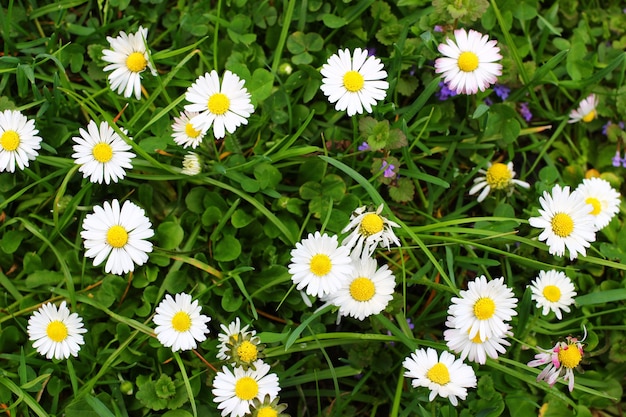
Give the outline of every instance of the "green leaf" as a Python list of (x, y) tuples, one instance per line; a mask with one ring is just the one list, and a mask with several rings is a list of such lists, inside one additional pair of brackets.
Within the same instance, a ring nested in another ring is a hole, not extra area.
[(575, 303), (579, 306), (603, 304), (610, 302), (626, 300), (626, 288), (621, 288), (603, 291), (594, 292), (580, 296), (575, 297)]
[(234, 237), (229, 235), (225, 235), (216, 245), (213, 255), (215, 260), (222, 262), (226, 262), (235, 260), (240, 256), (241, 252), (241, 245), (239, 241)]
[(233, 288), (229, 286), (224, 293), (221, 298), (221, 305), (224, 310), (228, 312), (234, 312), (239, 310), (243, 302), (243, 297), (240, 295), (235, 295)]
[(255, 166), (253, 174), (260, 186), (262, 190), (269, 189), (275, 189), (282, 179), (282, 174), (276, 167), (271, 164), (267, 163), (262, 163)]
[(40, 270), (31, 274), (26, 277), (26, 286), (29, 288), (36, 288), (42, 286), (56, 286), (63, 282), (64, 277), (62, 273), (57, 271), (44, 270)]
[(160, 224), (157, 229), (157, 237), (160, 247), (166, 250), (171, 250), (176, 248), (180, 245), (184, 238), (184, 229), (177, 223), (169, 221), (171, 222), (165, 222)]
[(348, 23), (346, 19), (342, 17), (327, 13), (322, 16), (322, 20), (325, 26), (332, 29), (336, 29), (344, 26)]
[(25, 232), (17, 230), (9, 230), (4, 232), (4, 234), (0, 242), (0, 248), (3, 252), (7, 254), (11, 254), (15, 252), (19, 248), (22, 241), (27, 235)]
[(251, 95), (254, 105), (262, 102), (272, 94), (273, 84), (274, 78), (270, 72), (262, 68), (257, 68), (252, 75), (250, 82), (246, 83), (246, 87)]
[(395, 186), (389, 186), (389, 194), (392, 199), (397, 202), (404, 202), (413, 201), (415, 193), (415, 188), (413, 182), (410, 178), (403, 177), (398, 179)]
[(237, 209), (233, 214), (231, 218), (231, 224), (236, 228), (241, 228), (246, 226), (256, 219), (245, 211), (241, 209)]

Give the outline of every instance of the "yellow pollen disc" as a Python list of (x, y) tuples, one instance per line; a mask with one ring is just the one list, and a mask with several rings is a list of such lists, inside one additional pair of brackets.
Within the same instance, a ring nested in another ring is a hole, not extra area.
[(115, 248), (120, 248), (126, 245), (128, 241), (128, 234), (124, 227), (117, 225), (115, 225), (108, 229), (106, 240), (109, 245)]
[(562, 365), (568, 368), (573, 368), (577, 366), (580, 362), (582, 358), (582, 354), (576, 345), (570, 344), (567, 348), (561, 349), (558, 353), (558, 358)]
[(560, 289), (556, 286), (552, 285), (546, 285), (543, 290), (543, 294), (546, 299), (551, 302), (555, 302), (559, 301), (561, 297), (561, 293)]
[(277, 417), (278, 415), (277, 411), (273, 408), (270, 406), (263, 406), (265, 407), (260, 408), (257, 413), (257, 417)]
[(512, 173), (509, 169), (507, 165), (502, 163), (493, 163), (488, 169), (486, 173), (486, 180), (490, 188), (498, 190), (506, 188), (509, 185), (512, 178)]
[(95, 160), (101, 163), (105, 163), (111, 160), (113, 155), (113, 151), (111, 145), (102, 142), (95, 145), (92, 150), (92, 154)]
[(194, 139), (198, 137), (201, 133), (202, 132), (197, 130), (193, 127), (192, 123), (188, 122), (185, 127), (185, 132), (187, 136)]
[(258, 351), (256, 345), (248, 341), (244, 341), (237, 349), (237, 353), (242, 362), (251, 363), (257, 359)]
[(61, 342), (65, 340), (68, 335), (68, 330), (66, 325), (62, 321), (56, 320), (49, 323), (46, 329), (46, 334), (52, 341), (57, 342)]
[(478, 68), (479, 60), (477, 55), (472, 52), (466, 51), (461, 53), (458, 59), (457, 63), (460, 70), (466, 72), (472, 72)]
[(485, 297), (481, 298), (475, 303), (473, 308), (474, 314), (479, 320), (486, 320), (490, 318), (494, 315), (496, 306), (494, 302), (491, 298)]
[(235, 393), (237, 397), (241, 400), (249, 401), (256, 397), (259, 389), (258, 384), (252, 377), (245, 376), (236, 381), (235, 387)]
[(357, 92), (361, 90), (364, 84), (364, 78), (359, 72), (351, 70), (345, 73), (343, 77), (343, 83), (345, 88), (350, 92)]
[(331, 271), (332, 267), (332, 263), (330, 259), (327, 255), (323, 254), (317, 254), (312, 257), (310, 264), (310, 270), (315, 276), (322, 277), (326, 275)]
[(228, 97), (224, 94), (220, 93), (215, 93), (209, 98), (207, 106), (210, 112), (216, 115), (221, 115), (225, 113), (229, 110), (230, 105), (230, 101)]
[(126, 65), (129, 70), (133, 72), (140, 72), (145, 69), (147, 65), (147, 61), (143, 53), (139, 52), (133, 52), (127, 57), (126, 61)]
[[(477, 344), (481, 344), (485, 343), (488, 339), (488, 338), (483, 341), (480, 338), (480, 332), (477, 332), (475, 336), (470, 340), (474, 343)], [(468, 332), (469, 334), (469, 331)]]
[(373, 213), (367, 213), (363, 218), (360, 224), (359, 233), (365, 236), (369, 236), (373, 235), (382, 231), (384, 227), (384, 223), (382, 217), (377, 214)]
[(588, 204), (593, 205), (593, 210), (589, 213), (596, 216), (601, 212), (602, 206), (599, 200), (593, 197), (589, 197), (584, 201)]
[(574, 228), (574, 223), (572, 218), (568, 214), (562, 213), (558, 213), (552, 218), (551, 223), (552, 230), (558, 237), (565, 237), (569, 236), (572, 232)]
[(191, 319), (188, 313), (182, 311), (178, 311), (173, 317), (171, 321), (172, 326), (175, 331), (180, 332), (185, 332), (189, 330), (191, 326)]
[(15, 151), (19, 146), (20, 142), (20, 138), (17, 132), (13, 130), (6, 130), (0, 138), (0, 144), (4, 150), (9, 151)]
[(596, 118), (597, 114), (597, 111), (594, 109), (585, 115), (582, 119), (583, 122), (588, 123), (592, 121)]
[(350, 285), (349, 290), (352, 297), (354, 300), (362, 302), (369, 301), (375, 294), (375, 286), (371, 279), (363, 277), (355, 278)]
[(450, 376), (449, 371), (445, 364), (439, 362), (430, 368), (426, 375), (431, 381), (440, 385), (444, 385), (450, 382)]

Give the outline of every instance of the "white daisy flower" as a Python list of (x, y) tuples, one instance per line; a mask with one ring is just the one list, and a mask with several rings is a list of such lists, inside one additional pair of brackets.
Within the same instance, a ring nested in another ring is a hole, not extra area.
[(214, 70), (201, 76), (188, 88), (185, 97), (191, 104), (185, 106), (186, 111), (200, 113), (191, 119), (193, 129), (205, 133), (212, 125), (214, 137), (218, 139), (223, 138), (227, 131), (232, 134), (241, 125), (246, 125), (250, 116), (255, 111), (250, 99), (251, 97), (244, 85), (244, 81), (235, 74), (227, 70), (224, 74), (221, 85), (217, 72)]
[(104, 71), (114, 71), (108, 77), (111, 89), (119, 94), (123, 94), (124, 97), (129, 97), (134, 93), (136, 99), (141, 99), (141, 74), (146, 68), (150, 69), (152, 75), (157, 75), (156, 71), (150, 62), (146, 42), (148, 31), (149, 30), (140, 26), (137, 32), (128, 34), (122, 31), (117, 38), (106, 37), (112, 49), (104, 49), (102, 60), (111, 64), (104, 67)]
[(376, 211), (366, 211), (366, 206), (355, 209), (350, 218), (350, 222), (342, 231), (343, 234), (351, 230), (353, 231), (343, 240), (342, 244), (352, 250), (356, 257), (370, 257), (378, 245), (385, 247), (389, 250), (391, 242), (400, 247), (400, 242), (393, 231), (392, 227), (400, 227), (398, 224), (380, 215), (382, 211), (383, 205), (381, 204)]
[(327, 300), (339, 308), (339, 314), (343, 316), (349, 316), (362, 320), (371, 315), (378, 314), (384, 310), (392, 299), (395, 285), (395, 277), (389, 269), (387, 265), (378, 268), (377, 261), (372, 258), (353, 259), (354, 269), (349, 278), (343, 281), (343, 285), (336, 291), (332, 292), (328, 295)]
[(336, 291), (342, 286), (344, 280), (348, 279), (353, 269), (348, 247), (339, 245), (336, 235), (329, 236), (318, 231), (295, 244), (296, 248), (291, 251), (291, 262), (289, 266), (289, 272), (292, 276), (292, 281), (297, 285), (296, 290), (306, 289), (306, 294), (317, 297), (321, 297)]
[(549, 253), (558, 256), (564, 256), (566, 247), (569, 252), (570, 260), (575, 259), (580, 252), (583, 256), (587, 253), (585, 248), (590, 247), (590, 242), (595, 241), (595, 216), (591, 214), (594, 209), (592, 204), (587, 204), (581, 193), (575, 191), (571, 193), (568, 186), (562, 187), (555, 185), (551, 194), (545, 191), (539, 201), (542, 208), (538, 210), (541, 216), (529, 218), (529, 222), (531, 226), (543, 229), (538, 239), (545, 242), (549, 247)]
[(165, 297), (160, 303), (155, 310), (155, 314), (153, 321), (157, 326), (155, 329), (155, 333), (158, 339), (164, 347), (171, 347), (172, 351), (187, 350), (195, 349), (197, 346), (196, 342), (201, 342), (206, 340), (206, 335), (209, 331), (207, 324), (212, 318), (201, 314), (201, 306), (198, 305), (198, 300), (192, 300), (191, 295), (184, 293), (175, 294), (175, 298), (168, 294)]
[(186, 175), (193, 176), (199, 174), (202, 166), (200, 158), (195, 152), (190, 152), (185, 155), (182, 163), (183, 167), (181, 173)]
[(570, 112), (568, 123), (575, 123), (581, 121), (588, 123), (594, 120), (597, 116), (597, 111), (598, 99), (595, 94), (590, 94), (589, 96), (581, 101), (578, 108)]
[(148, 259), (147, 253), (152, 252), (152, 243), (146, 240), (154, 235), (150, 222), (143, 209), (129, 201), (125, 202), (120, 210), (120, 202), (116, 199), (111, 202), (104, 202), (103, 206), (94, 206), (94, 212), (85, 217), (81, 234), (86, 250), (85, 257), (94, 258), (94, 266), (99, 266), (106, 258), (105, 272), (120, 275), (134, 270), (134, 264), (143, 265)]
[(476, 387), (477, 383), (476, 377), (473, 369), (468, 365), (464, 364), (462, 360), (456, 358), (451, 353), (443, 351), (438, 358), (436, 349), (430, 348), (425, 349), (418, 349), (403, 361), (403, 365), (406, 370), (404, 377), (413, 378), (412, 383), (412, 387), (426, 387), (430, 390), (429, 401), (433, 401), (437, 395), (448, 399), (454, 407), (458, 404), (457, 397), (465, 401), (467, 394), (467, 388), (471, 388)]
[(372, 107), (385, 98), (389, 83), (385, 80), (387, 74), (381, 61), (373, 56), (369, 56), (367, 51), (356, 47), (352, 57), (349, 49), (339, 50), (337, 54), (333, 54), (322, 67), (321, 72), (323, 76), (321, 90), (327, 96), (330, 103), (336, 103), (335, 110), (340, 111), (347, 110), (347, 115), (352, 116), (357, 113), (362, 114), (364, 109), (368, 113), (372, 113)]
[(547, 315), (550, 310), (554, 312), (557, 318), (561, 321), (562, 317), (561, 309), (566, 312), (570, 312), (570, 305), (574, 303), (573, 297), (577, 295), (573, 282), (561, 271), (552, 270), (548, 271), (540, 271), (538, 277), (531, 283), (530, 287), (532, 294), (531, 299), (537, 302), (537, 308), (542, 308), (542, 314)]
[(515, 185), (528, 189), (531, 185), (524, 181), (518, 180), (514, 178), (516, 174), (513, 168), (513, 164), (511, 161), (507, 164), (489, 162), (487, 170), (479, 169), (479, 173), (484, 174), (485, 176), (474, 179), (474, 184), (469, 191), (469, 195), (473, 195), (479, 191), (482, 190), (477, 199), (478, 202), (482, 202), (492, 190), (501, 191), (505, 191), (508, 195), (512, 194)]
[(576, 192), (580, 193), (585, 202), (593, 207), (591, 213), (595, 218), (595, 226), (598, 231), (607, 226), (612, 219), (620, 211), (621, 195), (619, 192), (612, 188), (609, 182), (603, 179), (595, 177), (595, 178), (584, 179), (582, 183), (576, 188)]
[(232, 337), (236, 339), (234, 340), (243, 339), (247, 336), (256, 336), (256, 330), (248, 330), (249, 325), (241, 326), (239, 317), (235, 317), (237, 318), (227, 326), (223, 324), (220, 325), (222, 332), (218, 334), (218, 339), (219, 343), (218, 348), (217, 358), (221, 360), (226, 360), (230, 359), (230, 355), (228, 355), (230, 348), (228, 345)]
[(475, 94), (479, 91), (485, 91), (490, 85), (494, 84), (502, 73), (502, 65), (496, 62), (502, 58), (496, 39), (489, 41), (489, 37), (473, 30), (458, 29), (454, 31), (455, 39), (446, 39), (446, 43), (439, 44), (438, 49), (444, 56), (435, 60), (435, 72), (442, 75), (449, 89), (454, 91), (458, 94)]
[(257, 360), (252, 367), (245, 369), (242, 367), (235, 367), (231, 370), (228, 366), (223, 366), (222, 371), (218, 372), (213, 381), (213, 390), (214, 400), (217, 404), (217, 408), (221, 410), (221, 416), (240, 417), (250, 412), (250, 408), (255, 398), (262, 402), (267, 394), (271, 401), (276, 398), (280, 389), (278, 378), (275, 373), (269, 373), (270, 366), (261, 360)]
[(194, 149), (201, 143), (205, 135), (206, 131), (196, 130), (191, 122), (191, 120), (199, 114), (198, 112), (192, 112), (184, 111), (180, 113), (179, 117), (174, 117), (174, 122), (172, 126), (173, 132), (172, 136), (175, 143), (185, 148), (190, 147)]
[(444, 331), (444, 338), (449, 349), (460, 355), (460, 360), (465, 360), (467, 357), (470, 361), (485, 365), (488, 356), (493, 359), (497, 359), (499, 355), (506, 353), (506, 346), (510, 346), (510, 342), (505, 339), (513, 334), (510, 331), (511, 327), (507, 325), (507, 330), (503, 336), (494, 336), (481, 342), (480, 333), (470, 339), (468, 330), (464, 332), (453, 327), (449, 317), (446, 326), (451, 327)]
[(121, 138), (106, 121), (101, 122), (99, 127), (92, 119), (87, 126), (87, 132), (83, 128), (78, 129), (81, 136), (71, 138), (77, 144), (73, 146), (74, 154), (72, 154), (76, 164), (80, 165), (79, 171), (83, 173), (83, 178), (88, 178), (93, 183), (106, 183), (115, 182), (125, 177), (125, 169), (132, 169), (131, 159), (135, 157), (134, 153), (128, 152), (132, 147)]
[(511, 289), (504, 284), (504, 277), (487, 281), (486, 276), (481, 276), (468, 283), (468, 289), (460, 292), (460, 298), (455, 297), (451, 298), (451, 304), (448, 310), (450, 326), (458, 329), (462, 332), (467, 332), (470, 339), (477, 337), (483, 342), (491, 338), (504, 337), (508, 329), (507, 321), (517, 314), (515, 310), (518, 301)]
[(29, 120), (21, 112), (12, 110), (4, 110), (0, 115), (0, 172), (8, 171), (14, 173), (16, 165), (21, 170), (29, 166), (29, 161), (35, 159), (38, 155), (37, 150), (41, 148), (42, 138), (36, 135), (40, 132), (35, 127), (34, 120)]
[(33, 347), (37, 349), (38, 353), (45, 356), (48, 359), (66, 359), (72, 356), (76, 357), (84, 342), (82, 334), (87, 332), (83, 325), (82, 318), (76, 313), (70, 313), (64, 300), (57, 309), (56, 305), (49, 303), (43, 305), (36, 311), (32, 315), (29, 319), (27, 329), (30, 340), (34, 342)]
[(527, 365), (530, 367), (536, 367), (549, 364), (537, 377), (537, 381), (545, 380), (551, 386), (555, 384), (559, 377), (563, 376), (564, 381), (568, 381), (569, 392), (573, 391), (574, 385), (574, 374), (573, 370), (578, 367), (583, 357), (584, 353), (583, 345), (575, 338), (567, 336), (565, 341), (559, 342), (550, 350), (539, 348), (542, 352), (534, 356), (536, 360), (530, 361)]

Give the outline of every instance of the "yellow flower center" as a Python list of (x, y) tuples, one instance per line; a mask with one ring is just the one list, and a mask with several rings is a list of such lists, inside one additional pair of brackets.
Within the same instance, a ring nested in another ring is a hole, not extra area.
[(147, 65), (147, 61), (143, 53), (139, 52), (133, 52), (127, 57), (126, 61), (126, 65), (129, 70), (133, 72), (140, 72), (145, 69)]
[(477, 55), (472, 52), (466, 51), (461, 53), (458, 59), (457, 63), (460, 70), (466, 72), (472, 72), (478, 68), (479, 60)]
[(188, 122), (185, 127), (185, 132), (187, 136), (194, 139), (198, 137), (201, 133), (202, 132), (195, 129), (194, 128), (191, 122)]
[(257, 413), (257, 417), (277, 417), (278, 415), (277, 411), (272, 407), (270, 406), (265, 406), (261, 408), (259, 408)]
[(575, 344), (569, 344), (566, 348), (562, 348), (558, 353), (558, 358), (560, 363), (567, 368), (573, 368), (577, 366), (580, 362), (582, 358), (582, 353)]
[(560, 289), (556, 286), (552, 285), (546, 285), (543, 290), (543, 294), (546, 299), (551, 302), (555, 302), (559, 301), (561, 297), (561, 293)]
[[(478, 344), (482, 344), (488, 340), (488, 338), (486, 338), (483, 342), (480, 337), (480, 332), (477, 332), (475, 336), (471, 340), (473, 343)], [(469, 334), (469, 331), (468, 332)]]
[(359, 72), (351, 70), (351, 71), (346, 72), (343, 78), (343, 83), (345, 88), (350, 92), (357, 92), (361, 90), (364, 84), (364, 78)]
[(369, 301), (375, 294), (375, 286), (371, 279), (363, 277), (355, 278), (350, 285), (349, 290), (352, 297), (354, 300), (362, 302)]
[(191, 327), (192, 321), (191, 323), (191, 318), (188, 313), (182, 311), (178, 311), (173, 317), (171, 321), (172, 326), (175, 331), (180, 332), (184, 332), (188, 331)]
[(257, 359), (258, 354), (258, 350), (255, 344), (251, 343), (252, 342), (246, 340), (237, 348), (237, 352), (238, 356), (242, 361), (246, 363), (250, 363)]
[(591, 214), (596, 216), (601, 212), (602, 206), (600, 202), (597, 198), (592, 197), (588, 197), (585, 202), (588, 204), (592, 205), (593, 209), (590, 213)]
[(224, 94), (220, 93), (214, 93), (209, 99), (207, 106), (210, 112), (216, 115), (221, 115), (225, 113), (229, 110), (230, 105), (230, 101), (228, 97)]
[(380, 232), (383, 230), (384, 224), (382, 217), (375, 213), (367, 213), (363, 218), (360, 224), (359, 230), (360, 234), (366, 236), (370, 236)]
[(450, 376), (449, 371), (445, 364), (439, 362), (429, 369), (426, 375), (431, 381), (440, 385), (446, 385), (450, 380)]
[(562, 213), (558, 213), (551, 219), (551, 226), (553, 231), (557, 236), (561, 237), (565, 237), (569, 236), (572, 232), (574, 228), (574, 223), (572, 218), (568, 214)]
[(496, 306), (492, 299), (487, 297), (480, 298), (475, 304), (473, 308), (474, 314), (479, 320), (486, 320), (490, 318), (494, 315)]
[(585, 115), (582, 119), (583, 122), (588, 123), (592, 121), (596, 118), (597, 114), (597, 111), (594, 109)]
[(310, 264), (310, 270), (315, 276), (322, 277), (326, 275), (330, 272), (332, 268), (332, 264), (330, 259), (327, 255), (323, 254), (317, 254), (312, 257)]
[(259, 390), (258, 383), (252, 378), (248, 376), (245, 376), (239, 379), (238, 379), (235, 385), (235, 393), (237, 397), (241, 400), (247, 401), (251, 400), (257, 396)]
[(54, 342), (62, 342), (67, 338), (68, 334), (68, 330), (66, 325), (62, 321), (56, 320), (49, 323), (46, 329), (47, 336)]
[(128, 233), (125, 228), (119, 225), (115, 225), (110, 227), (107, 233), (106, 240), (109, 245), (115, 248), (120, 248), (126, 245), (128, 241)]
[(0, 144), (4, 150), (8, 151), (12, 151), (16, 150), (19, 146), (20, 142), (20, 138), (17, 132), (13, 130), (6, 130), (0, 138)]
[(509, 185), (512, 178), (512, 173), (509, 169), (507, 165), (502, 163), (493, 163), (488, 169), (486, 173), (486, 180), (489, 186), (493, 189), (500, 190), (505, 188)]
[(112, 147), (108, 144), (102, 142), (95, 145), (92, 150), (92, 154), (95, 160), (101, 163), (105, 163), (111, 160), (113, 153)]

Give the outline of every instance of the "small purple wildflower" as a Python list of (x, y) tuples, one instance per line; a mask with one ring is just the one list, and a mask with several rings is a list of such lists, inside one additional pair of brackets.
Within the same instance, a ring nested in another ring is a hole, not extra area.
[(484, 104), (488, 106), (489, 106), (493, 105), (493, 101), (490, 97), (486, 97), (484, 100)]
[(444, 81), (440, 81), (438, 86), (442, 88), (440, 90), (437, 94), (438, 98), (440, 101), (444, 101), (451, 97), (453, 97), (457, 95), (456, 91), (449, 89), (447, 85)]
[[(610, 130), (612, 125), (613, 127), (614, 123), (612, 121), (608, 121), (604, 126), (603, 124), (602, 133), (606, 136), (608, 136), (609, 128)], [(624, 122), (622, 121), (621, 121), (616, 124), (618, 125), (620, 129), (624, 130), (625, 126)]]
[(410, 318), (407, 318), (406, 320), (409, 328), (410, 330), (414, 330), (415, 325), (412, 322)]
[(363, 143), (356, 148), (360, 151), (369, 151), (370, 149), (370, 147), (367, 142), (362, 142)]
[(368, 54), (368, 56), (375, 56), (376, 52), (376, 48), (375, 47), (371, 47), (366, 49)]
[(531, 121), (533, 116), (528, 106), (528, 102), (521, 102), (523, 103), (519, 103), (519, 108), (518, 110), (520, 114), (526, 121), (526, 122), (530, 122)]
[(393, 178), (395, 175), (395, 171), (394, 173), (395, 166), (392, 164), (387, 163), (386, 161), (382, 161), (382, 165), (380, 169), (384, 171), (383, 176), (386, 178)]
[(626, 155), (622, 160), (622, 165), (625, 169), (626, 167)]
[(621, 163), (622, 165), (622, 160), (620, 151), (618, 150), (617, 149), (615, 155), (612, 159), (612, 165), (615, 167), (620, 167)]
[(496, 95), (503, 101), (507, 99), (509, 95), (511, 90), (507, 86), (498, 84), (494, 85), (493, 89)]
[(435, 25), (433, 29), (435, 31), (433, 32), (443, 33), (444, 31), (443, 27), (440, 25)]

